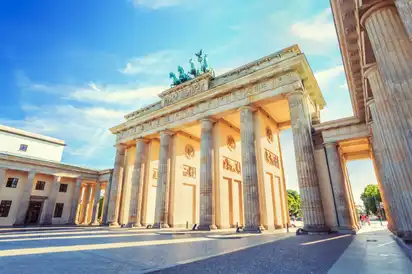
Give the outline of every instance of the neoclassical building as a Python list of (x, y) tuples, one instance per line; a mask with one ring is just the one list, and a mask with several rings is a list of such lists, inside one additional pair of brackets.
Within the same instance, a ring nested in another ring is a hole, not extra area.
[(389, 222), (389, 229), (408, 240), (412, 232), (412, 171), (412, 145), (411, 128), (412, 85), (411, 2), (407, 0), (386, 1), (331, 0), (332, 7), (355, 116), (321, 124), (319, 112), (325, 105), (321, 92), (304, 55), (296, 45), (216, 77), (207, 73), (160, 93), (160, 101), (125, 116), (125, 122), (110, 129), (116, 136), (116, 157), (110, 193), (107, 222), (111, 225), (130, 224), (135, 226), (174, 227), (197, 224), (199, 229), (209, 229), (242, 226), (245, 231), (258, 231), (286, 226), (288, 220), (285, 184), (279, 140), (279, 131), (292, 127), (305, 230), (355, 232), (359, 225), (346, 166), (347, 161), (369, 158), (373, 161)]
[[(107, 187), (113, 170), (99, 171), (66, 164), (60, 162), (65, 145), (64, 141), (49, 137), (5, 126), (0, 125), (0, 226), (47, 225), (62, 225), (69, 224), (98, 225), (103, 222), (107, 211)], [(103, 206), (99, 219), (99, 202), (103, 195)]]

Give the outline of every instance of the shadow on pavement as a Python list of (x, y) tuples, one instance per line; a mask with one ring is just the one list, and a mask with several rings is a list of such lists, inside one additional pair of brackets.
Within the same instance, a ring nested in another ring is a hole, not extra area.
[(304, 273), (327, 273), (332, 266), (351, 243), (354, 239), (354, 235), (343, 235), (335, 234), (333, 235), (305, 235), (292, 237), (250, 248), (240, 251), (214, 257), (207, 259), (156, 271), (151, 273), (237, 273)]

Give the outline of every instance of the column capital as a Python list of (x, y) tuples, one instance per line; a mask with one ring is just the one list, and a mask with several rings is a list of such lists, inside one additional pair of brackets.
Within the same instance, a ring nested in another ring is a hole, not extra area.
[(198, 121), (203, 122), (209, 122), (216, 123), (217, 121), (217, 120), (211, 117), (204, 117), (206, 118), (202, 118)]
[(176, 133), (168, 129), (166, 129), (159, 132), (160, 135), (167, 135), (171, 136), (175, 134)]
[(238, 110), (240, 111), (244, 110), (248, 110), (252, 112), (256, 112), (257, 110), (258, 109), (252, 106), (247, 105), (245, 106), (239, 107)]
[(142, 138), (136, 138), (135, 140), (136, 144), (139, 143), (143, 143), (141, 142), (145, 143), (148, 143), (149, 141), (149, 140)]
[(54, 181), (59, 182), (61, 181), (62, 177), (63, 176), (55, 175), (54, 176)]
[(369, 79), (370, 74), (373, 73), (377, 72), (377, 66), (376, 62), (373, 63), (368, 65), (363, 68), (364, 70), (364, 74), (363, 72), (364, 78)]
[(290, 92), (285, 95), (288, 100), (289, 98), (290, 97), (296, 95), (304, 96), (305, 94), (305, 90), (304, 92), (303, 88), (301, 89), (294, 89), (294, 90)]
[(391, 6), (394, 8), (396, 8), (393, 0), (386, 0), (382, 1), (376, 1), (370, 4), (365, 4), (360, 7), (359, 10), (360, 25), (365, 28), (365, 24), (366, 20), (370, 17), (370, 15), (379, 10), (386, 7)]
[(372, 105), (374, 105), (376, 103), (374, 98), (372, 98), (366, 101), (366, 106), (369, 107)]
[(332, 147), (336, 147), (337, 148), (338, 147), (338, 143), (336, 142), (325, 142), (324, 145), (325, 148)]
[(34, 170), (29, 170), (28, 173), (29, 178), (31, 176), (35, 177), (33, 176), (35, 176), (37, 172)]

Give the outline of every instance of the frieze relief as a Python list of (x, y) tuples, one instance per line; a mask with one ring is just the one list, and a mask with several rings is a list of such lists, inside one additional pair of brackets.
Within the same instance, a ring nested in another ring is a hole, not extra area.
[(163, 106), (167, 106), (187, 98), (194, 96), (203, 92), (207, 90), (208, 88), (208, 79), (201, 81), (188, 86), (181, 89), (175, 90), (170, 93), (165, 95), (162, 99), (162, 104)]
[(194, 178), (195, 180), (196, 176), (196, 168), (191, 166), (185, 165), (183, 165), (183, 176), (186, 177)]
[(241, 166), (240, 162), (231, 159), (227, 157), (223, 156), (223, 160), (222, 162), (224, 171), (225, 170), (239, 174), (241, 173)]
[(155, 167), (152, 171), (152, 179), (153, 179), (157, 180), (158, 178), (158, 169), (156, 168)]
[(266, 149), (265, 150), (265, 159), (267, 163), (274, 166), (278, 168), (280, 167), (279, 162), (279, 157), (272, 152)]
[(158, 118), (158, 119), (143, 123), (127, 130), (121, 132), (117, 134), (117, 142), (134, 135), (140, 135), (145, 132), (174, 123), (174, 122), (203, 113), (207, 111), (221, 107), (260, 93), (279, 88), (293, 83), (300, 80), (296, 74), (292, 72), (290, 72), (279, 77), (271, 79), (238, 89), (233, 91), (211, 99), (208, 101), (200, 102), (196, 105)]

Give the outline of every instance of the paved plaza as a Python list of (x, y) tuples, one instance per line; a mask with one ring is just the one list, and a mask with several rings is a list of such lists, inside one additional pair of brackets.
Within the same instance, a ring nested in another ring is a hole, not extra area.
[(412, 269), (412, 265), (387, 231), (376, 225), (363, 230), (357, 236), (340, 234), (296, 236), (292, 231), (288, 234), (284, 231), (259, 235), (251, 234), (237, 234), (230, 230), (215, 232), (201, 232), (118, 228), (110, 230), (106, 227), (67, 227), (16, 229), (0, 229), (0, 273), (156, 273), (333, 273), (408, 273), (406, 269)]

